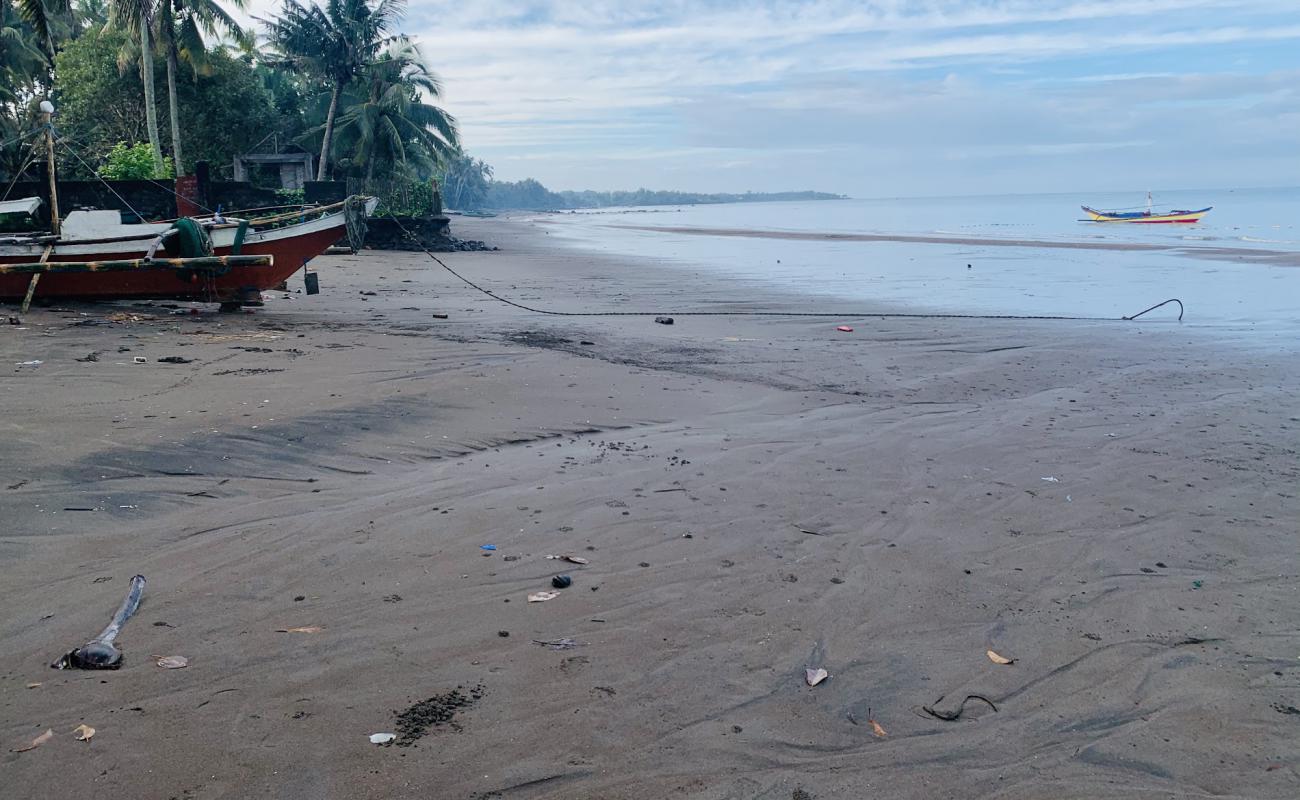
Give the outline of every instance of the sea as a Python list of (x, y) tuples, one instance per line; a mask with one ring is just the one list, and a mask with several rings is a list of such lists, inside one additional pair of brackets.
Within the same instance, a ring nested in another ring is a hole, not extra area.
[[(1156, 208), (1212, 209), (1199, 224), (1142, 225), (1086, 222), (1080, 204), (1106, 209), (1144, 206), (1146, 192), (891, 198), (589, 210), (538, 217), (555, 239), (575, 248), (653, 259), (689, 269), (714, 271), (791, 290), (853, 302), (836, 304), (865, 310), (885, 308), (947, 313), (1126, 317), (1168, 298), (1180, 298), (1187, 311), (1181, 324), (1172, 305), (1143, 317), (1143, 324), (1176, 324), (1229, 336), (1288, 346), (1300, 339), (1300, 188), (1155, 191)], [(934, 239), (941, 241), (865, 241), (817, 239), (817, 233)], [(654, 228), (693, 229), (695, 233), (658, 230)], [(778, 238), (788, 232), (811, 238)]]

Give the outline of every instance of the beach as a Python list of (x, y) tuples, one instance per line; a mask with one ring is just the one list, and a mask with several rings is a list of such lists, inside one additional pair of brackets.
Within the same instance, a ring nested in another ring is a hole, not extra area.
[[(370, 252), (317, 259), (322, 295), (275, 292), (249, 315), (133, 303), (40, 307), (1, 335), (5, 435), (0, 448), (0, 603), (1, 797), (55, 798), (79, 791), (138, 798), (573, 798), (1296, 797), (1300, 683), (1296, 542), (1300, 358), (1293, 350), (1251, 347), (1178, 325), (1169, 311), (1138, 322), (694, 315), (685, 312), (866, 310), (870, 304), (791, 292), (740, 277), (565, 247), (534, 219), (455, 219), (454, 233), (501, 249), (438, 256), (469, 279), (520, 304), (555, 310), (672, 313), (671, 327), (646, 316), (544, 316), (500, 303), (464, 285), (423, 253)], [(137, 572), (148, 579), (142, 606), (118, 638), (126, 660), (120, 671), (53, 671), (48, 664), (102, 629)], [(159, 669), (153, 656), (184, 655), (187, 668)], [(90, 742), (71, 735), (83, 723), (97, 730)], [(830, 674), (809, 687), (806, 668)], [(48, 728), (55, 737), (19, 753)], [(390, 746), (367, 738), (399, 732)]]

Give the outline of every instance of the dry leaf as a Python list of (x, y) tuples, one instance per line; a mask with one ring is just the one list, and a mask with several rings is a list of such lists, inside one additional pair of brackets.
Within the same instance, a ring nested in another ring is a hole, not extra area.
[(547, 591), (543, 591), (527, 595), (527, 600), (529, 603), (538, 602), (544, 602), (559, 596), (559, 592)]
[(1002, 665), (1009, 665), (1015, 663), (1016, 659), (1012, 658), (1007, 658), (990, 649), (991, 650), (987, 650), (987, 657), (994, 663)]
[(54, 737), (54, 733), (51, 728), (47, 730), (32, 740), (30, 744), (24, 747), (14, 750), (14, 752), (24, 752), (32, 750), (48, 741)]
[(884, 728), (874, 719), (869, 719), (868, 722), (872, 729), (874, 735), (880, 738), (885, 738), (887, 734)]
[(805, 677), (806, 681), (809, 686), (815, 686), (829, 677), (829, 673), (823, 668), (812, 669), (808, 667), (805, 672)]
[(176, 655), (171, 656), (155, 656), (157, 666), (166, 669), (175, 669), (187, 667), (189, 663), (187, 657)]
[(325, 629), (320, 626), (301, 626), (282, 629), (277, 629), (276, 632), (287, 633), (305, 633), (312, 634), (321, 632)]
[(74, 737), (79, 741), (88, 741), (96, 734), (96, 729), (82, 723), (72, 732), (77, 735)]

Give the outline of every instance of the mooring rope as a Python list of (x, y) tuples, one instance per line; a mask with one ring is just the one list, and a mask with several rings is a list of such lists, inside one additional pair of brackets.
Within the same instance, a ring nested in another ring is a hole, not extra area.
[(1176, 303), (1179, 308), (1178, 320), (1182, 322), (1184, 310), (1183, 303), (1178, 298), (1171, 298), (1130, 316), (1114, 317), (1100, 317), (1057, 315), (1012, 315), (944, 313), (872, 312), (857, 311), (839, 312), (743, 311), (589, 311), (575, 312), (536, 308), (504, 297), (478, 284), (456, 271), (424, 246), (417, 237), (404, 226), (396, 216), (390, 213), (389, 217), (410, 241), (445, 270), (473, 289), (501, 303), (532, 313), (550, 316), (575, 317), (731, 316), (846, 318), (888, 318), (1076, 321), (1114, 322), (1131, 321), (1167, 304)]

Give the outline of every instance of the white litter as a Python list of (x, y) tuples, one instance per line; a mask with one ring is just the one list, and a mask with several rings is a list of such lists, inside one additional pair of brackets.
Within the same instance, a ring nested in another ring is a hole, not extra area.
[(395, 733), (375, 733), (369, 735), (369, 739), (372, 744), (386, 744), (391, 742), (397, 738)]
[(1042, 477), (1039, 479), (1046, 482), (1056, 483), (1060, 483), (1059, 479), (1054, 476), (1048, 476)]

